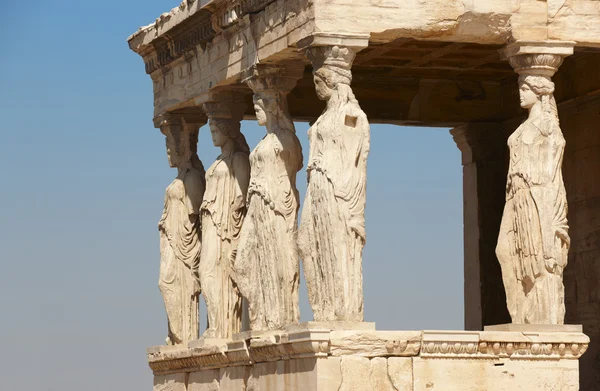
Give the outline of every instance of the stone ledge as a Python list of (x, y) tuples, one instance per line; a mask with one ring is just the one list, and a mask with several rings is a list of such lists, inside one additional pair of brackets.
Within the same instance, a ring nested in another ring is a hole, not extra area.
[(192, 341), (186, 346), (168, 346), (152, 347), (147, 350), (149, 365), (156, 375), (178, 372), (186, 372), (229, 367), (253, 365), (261, 363), (307, 358), (319, 358), (352, 356), (370, 359), (377, 357), (419, 357), (424, 360), (433, 359), (504, 360), (502, 359), (545, 361), (576, 360), (587, 350), (589, 338), (580, 332), (519, 331), (397, 331), (306, 329), (301, 329), (262, 333), (243, 333), (230, 340), (204, 340)]
[(484, 331), (507, 331), (530, 332), (550, 332), (554, 333), (557, 332), (562, 333), (566, 332), (571, 333), (583, 333), (583, 325), (548, 325), (526, 324), (518, 324), (506, 323), (508, 324), (503, 324), (484, 326)]

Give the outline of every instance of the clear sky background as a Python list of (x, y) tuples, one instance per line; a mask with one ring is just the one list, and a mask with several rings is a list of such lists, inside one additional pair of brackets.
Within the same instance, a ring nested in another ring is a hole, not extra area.
[[(168, 167), (163, 136), (152, 124), (152, 85), (141, 58), (128, 48), (126, 38), (140, 26), (151, 23), (157, 16), (178, 4), (179, 0), (29, 1), (2, 0), (0, 31), (0, 112), (1, 116), (0, 161), (0, 389), (8, 391), (150, 391), (153, 380), (146, 360), (145, 347), (163, 343), (166, 333), (166, 317), (158, 287), (159, 256), (157, 223), (162, 211), (164, 190), (177, 173)], [(365, 319), (377, 322), (377, 329), (459, 329), (463, 328), (462, 173), (460, 153), (447, 130), (373, 125), (368, 169), (367, 242), (364, 252)], [(200, 133), (198, 153), (207, 168), (218, 155), (205, 126)], [(255, 146), (266, 131), (248, 120), (241, 125), (251, 147)], [(312, 319), (303, 284), (301, 292), (302, 321)], [(297, 123), (297, 132), (307, 157), (307, 123)], [(302, 198), (307, 187), (304, 169), (297, 177)]]

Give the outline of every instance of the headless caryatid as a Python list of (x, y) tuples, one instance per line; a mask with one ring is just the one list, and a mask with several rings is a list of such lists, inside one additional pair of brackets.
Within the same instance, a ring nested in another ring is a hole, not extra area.
[(200, 292), (198, 269), (201, 247), (199, 211), (205, 188), (204, 169), (196, 153), (196, 148), (199, 125), (189, 125), (166, 120), (161, 125), (161, 130), (166, 136), (167, 153), (170, 166), (178, 168), (178, 175), (166, 190), (163, 214), (159, 222), (161, 262), (160, 267), (159, 287), (163, 297), (168, 319), (168, 331), (167, 344), (179, 344), (198, 338), (198, 299)]
[(366, 115), (360, 107), (351, 89), (351, 64), (356, 52), (349, 48), (327, 46), (310, 48), (307, 53), (313, 64), (316, 91), (318, 98), (327, 102), (326, 109), (308, 131), (310, 149), (307, 169), (308, 187), (302, 213), (299, 235), (299, 248), (302, 257), (309, 298), (316, 321), (363, 321), (362, 252), (366, 241), (364, 212), (366, 200), (366, 188), (367, 160), (370, 142), (370, 130)]
[(240, 131), (240, 119), (218, 117), (214, 112), (221, 103), (205, 103), (205, 108), (210, 119), (209, 123), (214, 146), (221, 148), (221, 153), (206, 173), (206, 189), (201, 207), (203, 245), (201, 254), (199, 270), (202, 287), (202, 293), (205, 299), (208, 313), (208, 326), (203, 336), (207, 338), (229, 338), (240, 331), (242, 312), (242, 300), (231, 279), (231, 271), (230, 260), (235, 254), (244, 217), (246, 213), (246, 196), (250, 174), (249, 163), (249, 148), (244, 137)]
[[(520, 99), (521, 106), (529, 110), (529, 116), (508, 139), (510, 158), (506, 190), (506, 200), (496, 252), (501, 265), (509, 310), (513, 323), (548, 324), (563, 324), (565, 314), (563, 277), (563, 270), (567, 263), (567, 255), (570, 243), (567, 221), (567, 200), (562, 175), (562, 165), (565, 143), (559, 124), (557, 108), (553, 95), (554, 84), (549, 77), (555, 72), (548, 73), (548, 60), (552, 60), (557, 68), (562, 58), (546, 54), (538, 58), (534, 54), (511, 58), (511, 63), (519, 73)], [(542, 72), (534, 67), (525, 69), (519, 65), (534, 65), (537, 60), (543, 62)]]
[(299, 271), (299, 260), (296, 242), (297, 236), (297, 216), (299, 205), (299, 196), (296, 186), (296, 174), (302, 167), (302, 151), (293, 123), (287, 110), (286, 96), (294, 86), (297, 79), (283, 76), (277, 69), (258, 67), (255, 74), (246, 81), (254, 91), (254, 106), (259, 125), (266, 126), (267, 134), (250, 154), (251, 177), (248, 193), (248, 212), (242, 228), (234, 265), (234, 278), (241, 293), (248, 301), (250, 325), (251, 330), (273, 330), (297, 322), (299, 318), (298, 299)]

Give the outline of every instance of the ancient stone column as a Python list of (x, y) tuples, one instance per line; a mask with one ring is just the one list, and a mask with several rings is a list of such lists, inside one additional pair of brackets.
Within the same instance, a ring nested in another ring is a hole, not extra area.
[(198, 338), (198, 300), (200, 289), (198, 269), (201, 249), (200, 214), (200, 207), (205, 189), (205, 172), (203, 166), (196, 153), (199, 129), (206, 121), (188, 123), (184, 117), (175, 115), (164, 115), (157, 119), (156, 124), (165, 136), (169, 165), (177, 169), (177, 176), (166, 190), (163, 213), (158, 225), (160, 236), (160, 252), (161, 256), (159, 286), (163, 297), (168, 319), (168, 331), (167, 344), (179, 344)]
[(363, 321), (362, 252), (366, 240), (364, 212), (366, 201), (366, 168), (370, 142), (370, 127), (366, 116), (355, 97), (350, 86), (352, 76), (351, 67), (356, 51), (350, 47), (331, 45), (309, 47), (306, 52), (313, 65), (314, 82), (318, 98), (327, 102), (325, 110), (308, 131), (310, 146), (307, 170), (308, 186), (302, 213), (298, 240), (310, 301), (316, 321)]
[(464, 253), (464, 317), (466, 330), (482, 330), (485, 325), (503, 324), (511, 321), (506, 308), (506, 302), (500, 268), (495, 252), (501, 218), (505, 200), (504, 191), (506, 179), (506, 166), (507, 154), (505, 125), (501, 123), (470, 123), (452, 129), (451, 133), (462, 155), (463, 177)]
[(562, 175), (562, 164), (565, 145), (565, 140), (560, 128), (556, 103), (553, 95), (554, 85), (551, 79), (565, 57), (573, 52), (573, 42), (519, 42), (507, 46), (505, 55), (519, 76), (520, 105), (529, 111), (528, 117), (508, 139), (510, 157), (506, 188), (506, 199), (496, 251), (501, 266), (508, 308), (513, 323), (546, 324), (563, 324), (565, 313), (563, 275), (570, 243), (567, 220), (567, 200)]
[(299, 272), (299, 259), (297, 247), (297, 218), (299, 206), (299, 195), (296, 186), (296, 175), (303, 165), (301, 145), (295, 133), (295, 128), (287, 108), (287, 96), (303, 73), (304, 65), (293, 66), (288, 67), (254, 66), (245, 80), (254, 92), (254, 107), (259, 125), (266, 126), (267, 134), (250, 154), (251, 176), (248, 192), (248, 211), (241, 233), (234, 265), (235, 281), (241, 293), (248, 301), (250, 326), (251, 330), (268, 330), (279, 329), (289, 324), (297, 323), (299, 319), (298, 298)]
[(216, 94), (202, 105), (209, 119), (209, 124), (214, 146), (221, 148), (221, 153), (206, 172), (206, 189), (201, 207), (203, 247), (201, 253), (199, 267), (200, 281), (208, 312), (208, 327), (202, 337), (209, 338), (229, 338), (240, 331), (242, 316), (242, 299), (231, 278), (231, 260), (235, 254), (243, 221), (246, 214), (246, 196), (250, 174), (249, 159), (249, 147), (240, 129), (240, 122), (243, 116), (244, 104), (240, 101)]

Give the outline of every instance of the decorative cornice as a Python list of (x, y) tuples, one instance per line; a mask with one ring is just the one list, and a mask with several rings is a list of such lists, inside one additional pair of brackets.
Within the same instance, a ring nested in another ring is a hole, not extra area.
[[(134, 49), (144, 57), (146, 72), (149, 74), (171, 63), (188, 51), (195, 50), (199, 45), (204, 47), (208, 43), (218, 34), (239, 23), (246, 14), (261, 12), (275, 0), (237, 0), (233, 1), (222, 2), (216, 6), (208, 5), (178, 24), (157, 36), (148, 44)], [(152, 34), (152, 27), (158, 32), (158, 18), (155, 26), (149, 26), (128, 38), (130, 42), (135, 39), (138, 34)], [(177, 13), (191, 6), (187, 5), (173, 10), (168, 15), (169, 19), (174, 18)]]
[(156, 375), (177, 372), (189, 372), (209, 369), (299, 358), (338, 356), (385, 357), (397, 356), (412, 357), (419, 357), (423, 359), (490, 360), (494, 361), (502, 359), (551, 361), (568, 359), (577, 360), (587, 349), (590, 339), (582, 333), (570, 332), (460, 331), (390, 331), (309, 329), (302, 330), (271, 332), (260, 337), (260, 333), (240, 339), (226, 340), (204, 340), (192, 341), (186, 346), (179, 345), (149, 348), (148, 353), (149, 365)]
[(153, 41), (151, 44), (154, 49), (153, 52), (144, 57), (146, 72), (149, 74), (162, 67), (171, 63), (188, 51), (194, 50), (199, 45), (204, 45), (211, 40), (215, 36), (215, 32), (212, 28), (209, 12), (203, 12), (196, 15), (187, 22), (175, 27)]
[(540, 360), (577, 359), (586, 351), (589, 343), (589, 338), (581, 333), (533, 332), (500, 332), (494, 331), (472, 332), (430, 332), (424, 331), (420, 357), (425, 358), (483, 359), (494, 359), (507, 358), (525, 360)]

